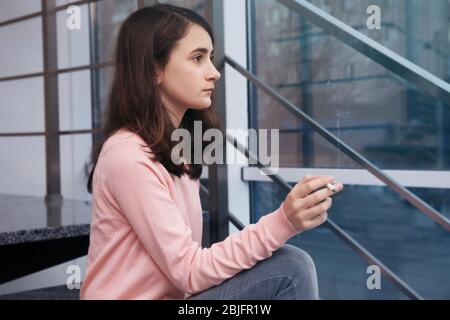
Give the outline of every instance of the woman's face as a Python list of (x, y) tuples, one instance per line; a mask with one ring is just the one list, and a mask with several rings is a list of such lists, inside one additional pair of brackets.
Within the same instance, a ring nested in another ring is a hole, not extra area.
[(212, 92), (204, 90), (214, 88), (214, 82), (220, 78), (220, 74), (215, 67), (212, 62), (214, 50), (210, 36), (203, 28), (196, 24), (191, 24), (187, 34), (184, 38), (178, 41), (171, 53), (168, 62), (163, 71), (158, 74), (158, 85), (160, 86), (161, 96), (164, 104), (175, 117), (175, 125), (179, 124), (186, 110), (190, 108), (195, 109), (205, 109), (210, 107)]

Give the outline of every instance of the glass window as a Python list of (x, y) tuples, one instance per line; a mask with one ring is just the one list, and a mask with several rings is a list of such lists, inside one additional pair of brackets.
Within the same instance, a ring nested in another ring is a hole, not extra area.
[(9, 81), (4, 81), (0, 82), (0, 128), (1, 132), (35, 132), (44, 131), (45, 126), (44, 119), (44, 88), (43, 77), (35, 77), (31, 78)]
[[(308, 0), (313, 4), (359, 31), (365, 35), (378, 42), (440, 78), (448, 82), (450, 78), (449, 58), (450, 54), (449, 36), (450, 32), (450, 20), (447, 15), (450, 10), (450, 0), (436, 0), (431, 2), (416, 0), (343, 0), (336, 1), (322, 0)], [(366, 21), (377, 13), (368, 7), (374, 5), (379, 8), (379, 14), (380, 29), (369, 29)]]
[[(251, 58), (254, 72), (269, 85), (362, 155), (383, 169), (408, 169), (447, 170), (450, 166), (450, 125), (450, 107), (448, 102), (439, 100), (421, 91), (396, 75), (335, 38), (320, 31), (304, 19), (273, 0), (252, 1), (254, 16), (251, 37), (252, 45), (255, 49)], [(252, 121), (260, 128), (280, 128), (280, 166), (351, 168), (360, 167), (327, 141), (310, 131), (308, 127), (260, 90), (253, 91)]]
[(92, 138), (91, 134), (79, 134), (75, 135), (64, 135), (60, 137), (61, 176), (61, 193), (64, 199), (79, 200), (91, 201), (91, 194), (88, 193), (86, 187), (88, 176), (88, 171), (90, 160), (90, 155), (92, 147)]
[(38, 17), (11, 24), (6, 25), (0, 28), (0, 41), (1, 45), (0, 56), (0, 60), (2, 63), (0, 70), (0, 77), (16, 76), (23, 74), (43, 72), (42, 34), (42, 17)]
[[(383, 169), (434, 170), (450, 170), (450, 105), (425, 93), (387, 69), (379, 65), (273, 0), (250, 0), (250, 21), (251, 71), (280, 94), (302, 110), (355, 150)], [(450, 238), (445, 230), (386, 187), (347, 185), (343, 193), (336, 196), (330, 216), (333, 220), (426, 298), (449, 298), (449, 288), (436, 284), (449, 282), (448, 271), (450, 259), (446, 253), (450, 244)], [(370, 4), (379, 4), (385, 16), (382, 35), (366, 30), (362, 32), (448, 82), (448, 45), (444, 51), (441, 45), (442, 32), (450, 27), (448, 17), (440, 12), (449, 1), (441, 1), (435, 6), (428, 2), (410, 1), (413, 11), (404, 12), (405, 1), (374, 1)], [(326, 299), (405, 299), (404, 295), (382, 277), (382, 290), (369, 290), (366, 285), (368, 264), (323, 226), (292, 238), (290, 242), (308, 251), (313, 257), (318, 267), (321, 296)], [(251, 121), (257, 128), (280, 129), (280, 167), (338, 168), (362, 168), (260, 90), (252, 89)], [(262, 215), (277, 209), (287, 194), (272, 182), (252, 182), (252, 222), (256, 222)], [(362, 31), (367, 22), (366, 1), (318, 1), (311, 2)], [(450, 189), (410, 188), (410, 190), (449, 218)], [(405, 28), (405, 15), (409, 19), (419, 19), (413, 29)], [(447, 58), (436, 59), (438, 48)], [(424, 10), (427, 18), (417, 18)], [(425, 28), (417, 33), (417, 28)]]
[(59, 122), (60, 130), (74, 130), (91, 129), (92, 125), (91, 104), (91, 71), (89, 70), (78, 71), (78, 72), (65, 73), (58, 75), (59, 101)]
[(79, 6), (80, 12), (80, 29), (69, 29), (67, 26), (67, 20), (70, 16), (65, 10), (57, 11), (57, 40), (58, 68), (60, 69), (81, 66), (90, 64), (90, 32), (89, 9), (89, 4)]
[(1, 4), (0, 17), (0, 22), (9, 20), (31, 14), (36, 13), (41, 11), (41, 0), (17, 0), (13, 1), (3, 0)]
[(137, 9), (137, 0), (103, 0), (96, 3), (96, 20), (94, 28), (94, 37), (96, 61), (91, 62), (94, 63), (112, 62), (113, 60), (116, 42), (120, 26), (127, 16)]
[[(204, 16), (205, 12), (204, 10), (205, 0), (160, 0), (159, 3), (164, 4), (169, 4), (179, 6), (190, 9), (203, 16)], [(155, 1), (153, 0), (145, 0), (145, 5), (152, 5)]]
[(45, 196), (46, 188), (45, 138), (42, 136), (34, 136), (28, 137), (8, 137), (0, 139), (0, 157), (2, 164), (2, 171), (0, 182), (0, 190), (4, 190), (0, 193), (6, 193), (12, 195), (28, 195)]

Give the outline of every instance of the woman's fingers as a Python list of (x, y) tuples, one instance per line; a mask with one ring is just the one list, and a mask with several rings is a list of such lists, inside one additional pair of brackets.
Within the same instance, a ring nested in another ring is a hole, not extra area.
[(328, 213), (327, 211), (317, 216), (312, 220), (315, 224), (315, 228), (316, 227), (326, 222), (328, 218)]
[(295, 198), (304, 198), (314, 191), (322, 187), (324, 187), (329, 183), (333, 181), (335, 179), (332, 177), (322, 177), (320, 178), (312, 179), (307, 182), (303, 183), (299, 183), (294, 186), (293, 190), (291, 190), (292, 194)]
[[(296, 184), (289, 193), (283, 203), (283, 208), (289, 221), (299, 230), (311, 229), (325, 222), (328, 216), (328, 211), (331, 207), (332, 201), (331, 196), (339, 192), (343, 189), (343, 185), (335, 182), (334, 178), (330, 176), (320, 176), (306, 175), (303, 179)], [(334, 191), (330, 190), (329, 186), (326, 185), (330, 183), (334, 184)]]
[(308, 174), (307, 175), (306, 174), (300, 182), (302, 183), (306, 183), (307, 182), (321, 177), (322, 176)]
[(335, 185), (335, 190), (334, 192), (327, 188), (324, 188), (312, 193), (303, 199), (303, 207), (305, 208), (309, 208), (321, 202), (327, 198), (335, 194), (343, 189), (343, 185), (339, 183), (338, 183), (336, 184)]
[(325, 211), (311, 219), (306, 222), (305, 223), (305, 227), (308, 229), (312, 229), (317, 227), (321, 225), (327, 221), (328, 217), (328, 213), (329, 212)]
[(305, 219), (313, 220), (315, 217), (327, 211), (331, 208), (332, 202), (332, 198), (328, 197), (323, 202), (316, 205), (304, 211), (304, 215)]

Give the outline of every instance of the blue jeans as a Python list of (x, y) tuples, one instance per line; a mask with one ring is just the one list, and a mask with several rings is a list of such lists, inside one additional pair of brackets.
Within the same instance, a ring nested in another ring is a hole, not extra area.
[(252, 268), (244, 270), (220, 284), (188, 298), (194, 300), (306, 300), (319, 300), (317, 275), (314, 263), (311, 257), (304, 251), (292, 245), (286, 244), (279, 249), (273, 252), (272, 256), (264, 260), (258, 261)]

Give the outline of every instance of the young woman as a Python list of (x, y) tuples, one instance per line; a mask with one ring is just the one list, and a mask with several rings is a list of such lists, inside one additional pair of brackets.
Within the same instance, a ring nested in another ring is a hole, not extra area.
[[(93, 195), (93, 209), (87, 270), (80, 293), (82, 299), (318, 299), (317, 278), (314, 263), (306, 252), (284, 243), (292, 236), (322, 224), (327, 218), (327, 211), (330, 207), (332, 191), (323, 187), (333, 181), (332, 177), (307, 176), (295, 186), (277, 210), (262, 217), (257, 223), (248, 225), (245, 229), (210, 247), (202, 249), (202, 211), (199, 195), (199, 179), (202, 169), (202, 164), (175, 164), (171, 159), (171, 150), (177, 142), (171, 142), (171, 134), (175, 128), (184, 128), (193, 133), (193, 121), (202, 121), (202, 129), (219, 128), (219, 122), (212, 106), (212, 89), (220, 76), (213, 63), (214, 39), (210, 26), (203, 18), (192, 11), (175, 6), (159, 4), (133, 12), (124, 22), (120, 30), (117, 44), (115, 72), (103, 126), (103, 140), (92, 153), (94, 166), (88, 180), (88, 189)], [(336, 184), (336, 193), (343, 188), (341, 184)]]

